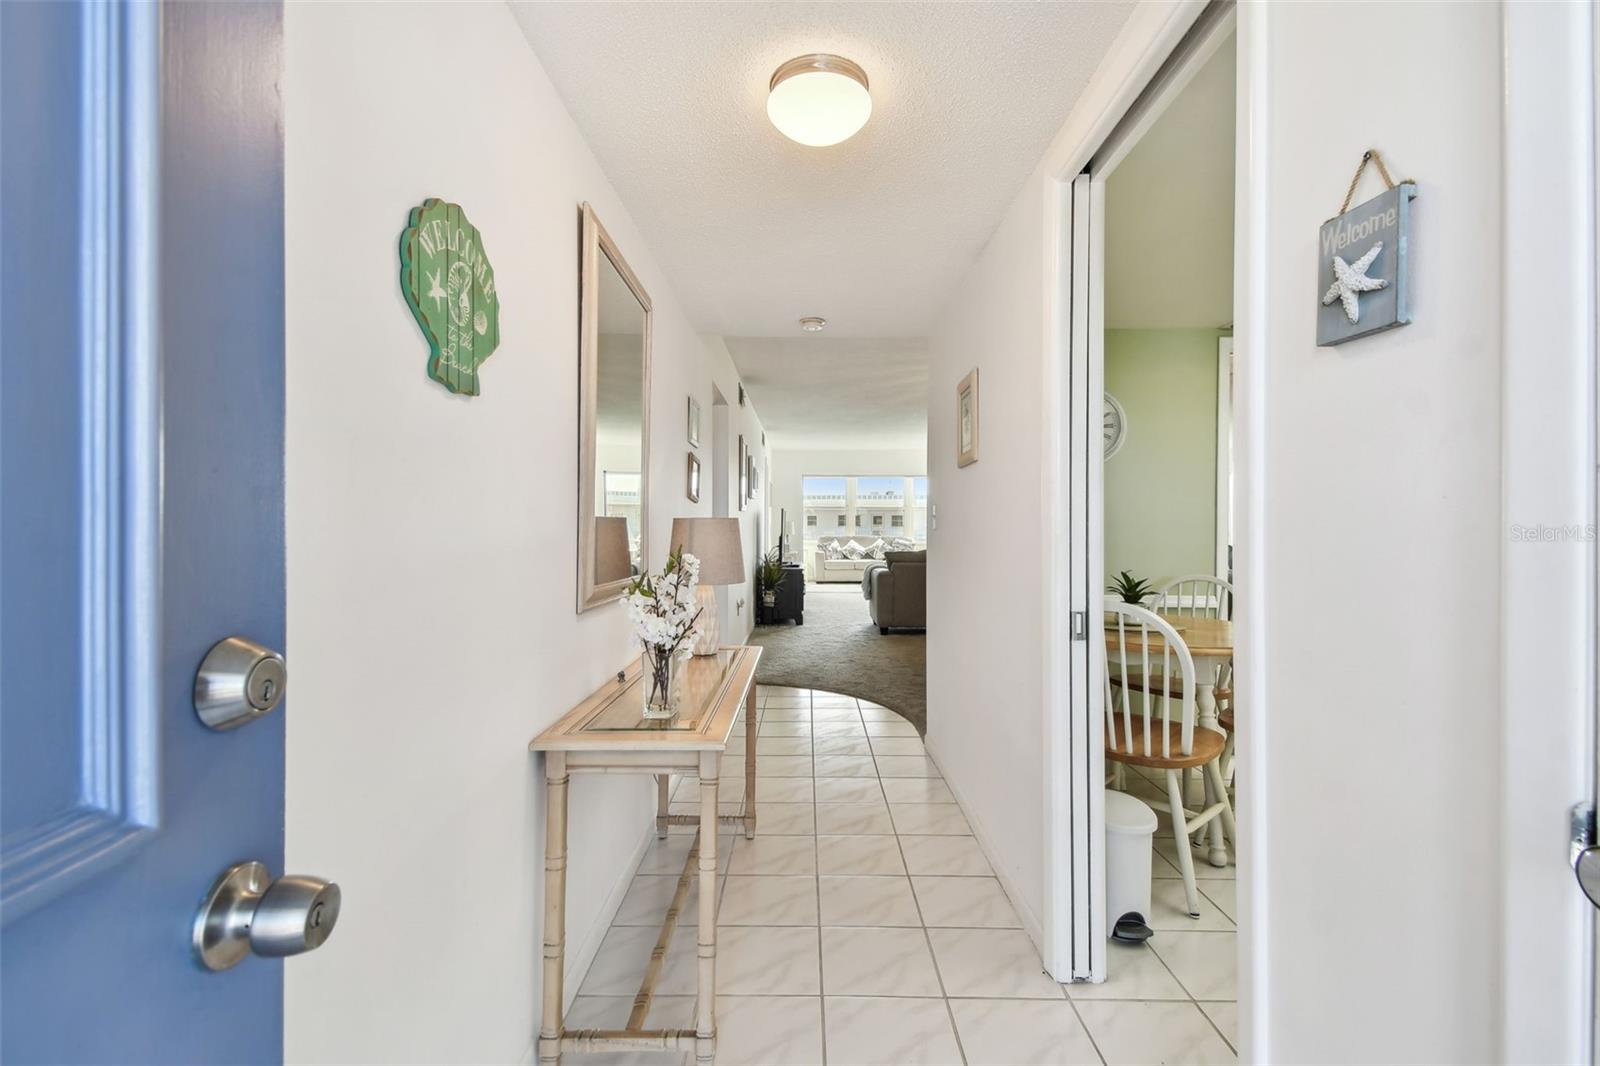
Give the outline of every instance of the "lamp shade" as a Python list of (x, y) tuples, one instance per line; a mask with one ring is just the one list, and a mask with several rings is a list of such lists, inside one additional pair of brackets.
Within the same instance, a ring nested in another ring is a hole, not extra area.
[(670, 548), (695, 556), (700, 562), (699, 582), (703, 585), (723, 585), (743, 583), (747, 578), (743, 559), (739, 519), (730, 518), (675, 518), (671, 529)]
[(633, 572), (626, 518), (619, 516), (596, 516), (595, 521), (594, 580), (597, 586), (633, 577)]

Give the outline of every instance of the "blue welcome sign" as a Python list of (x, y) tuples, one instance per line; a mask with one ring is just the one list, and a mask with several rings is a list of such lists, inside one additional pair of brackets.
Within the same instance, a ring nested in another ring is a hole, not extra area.
[(1318, 241), (1318, 283), (1317, 346), (1332, 346), (1412, 322), (1408, 276), (1411, 201), (1418, 190), (1413, 182), (1404, 182), (1322, 224)]

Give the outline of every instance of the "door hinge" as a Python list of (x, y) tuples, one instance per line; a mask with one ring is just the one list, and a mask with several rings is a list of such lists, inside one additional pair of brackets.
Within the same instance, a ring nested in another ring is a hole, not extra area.
[(1083, 611), (1071, 611), (1070, 616), (1070, 627), (1071, 639), (1075, 641), (1088, 641), (1087, 612)]

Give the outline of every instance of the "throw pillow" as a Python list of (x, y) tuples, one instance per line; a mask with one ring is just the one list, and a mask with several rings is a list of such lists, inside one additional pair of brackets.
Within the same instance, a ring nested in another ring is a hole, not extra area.
[(852, 540), (843, 549), (844, 557), (851, 560), (859, 560), (866, 557), (867, 551), (860, 545)]
[(882, 539), (878, 539), (871, 545), (867, 549), (867, 556), (873, 559), (878, 560), (883, 560), (886, 547), (885, 543)]
[(845, 558), (844, 552), (839, 544), (834, 540), (823, 545), (827, 560), (841, 560)]

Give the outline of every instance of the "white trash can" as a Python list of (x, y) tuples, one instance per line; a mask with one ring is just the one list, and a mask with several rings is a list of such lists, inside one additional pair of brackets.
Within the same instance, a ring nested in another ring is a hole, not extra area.
[(1106, 897), (1111, 936), (1119, 941), (1142, 942), (1150, 937), (1152, 848), (1154, 835), (1158, 824), (1156, 813), (1144, 802), (1129, 794), (1108, 789), (1104, 793), (1107, 864)]

